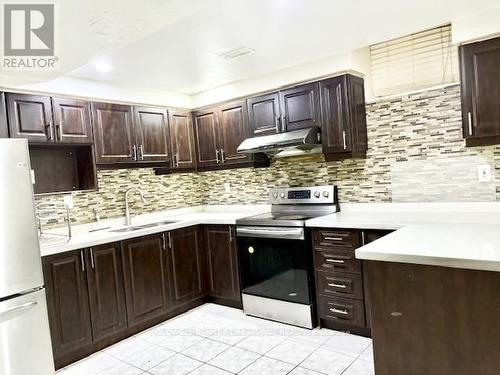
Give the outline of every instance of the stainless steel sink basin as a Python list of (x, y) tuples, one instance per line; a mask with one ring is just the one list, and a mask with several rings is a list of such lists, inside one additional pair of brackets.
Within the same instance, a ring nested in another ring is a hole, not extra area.
[(161, 226), (171, 224), (176, 222), (174, 221), (159, 221), (161, 222), (147, 223), (149, 224), (136, 225), (117, 229), (111, 230), (109, 231), (112, 232), (119, 233), (130, 232), (139, 230), (144, 229)]

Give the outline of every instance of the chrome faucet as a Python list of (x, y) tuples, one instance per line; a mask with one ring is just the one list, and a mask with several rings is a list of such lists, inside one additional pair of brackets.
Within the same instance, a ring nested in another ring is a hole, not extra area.
[(131, 218), (129, 204), (129, 197), (130, 193), (134, 191), (138, 193), (139, 193), (142, 203), (146, 203), (143, 193), (140, 189), (136, 187), (131, 187), (133, 188), (128, 189), (125, 194), (126, 217), (126, 226), (130, 226), (131, 224)]

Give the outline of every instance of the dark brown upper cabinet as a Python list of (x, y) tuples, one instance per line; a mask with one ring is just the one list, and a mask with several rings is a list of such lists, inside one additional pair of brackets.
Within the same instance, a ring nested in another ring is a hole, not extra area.
[(9, 128), (11, 138), (24, 138), (31, 142), (40, 143), (53, 142), (55, 139), (52, 111), (51, 98), (47, 96), (7, 93), (6, 98)]
[(197, 160), (197, 164), (199, 168), (217, 165), (221, 163), (221, 158), (220, 151), (218, 147), (218, 138), (217, 129), (218, 125), (217, 110), (216, 108), (208, 110), (200, 111), (194, 113), (194, 118), (198, 159)]
[(460, 60), (462, 113), (463, 132), (467, 146), (472, 146), (500, 144), (500, 46), (500, 37), (488, 40), (464, 45), (459, 48)]
[(169, 113), (169, 128), (172, 159), (171, 157), (171, 168), (174, 169), (185, 170), (194, 169), (196, 166), (196, 154), (194, 138), (194, 132), (191, 112), (187, 111), (175, 111), (171, 110)]
[(323, 151), (326, 161), (350, 157), (362, 157), (366, 156), (367, 142), (366, 113), (365, 107), (364, 88), (364, 82), (362, 78), (348, 74), (331, 78), (320, 82), (321, 107), (322, 123), (321, 130)]
[(135, 119), (135, 142), (137, 149), (137, 159), (141, 162), (157, 161), (162, 162), (169, 162), (171, 157), (170, 153), (168, 127), (168, 113), (166, 109), (153, 108), (147, 107), (134, 107)]
[(92, 127), (91, 122), (90, 103), (82, 100), (62, 98), (52, 98), (52, 102), (54, 121), (54, 137), (57, 142), (82, 144), (89, 144), (93, 143)]
[(6, 114), (5, 103), (5, 95), (4, 93), (0, 93), (0, 138), (8, 138), (8, 127)]
[(241, 100), (228, 103), (215, 107), (196, 112), (194, 113), (195, 129), (195, 134), (197, 145), (198, 154), (197, 165), (199, 169), (222, 169), (230, 167), (249, 166), (259, 167), (269, 165), (268, 159), (260, 155), (255, 155), (239, 154), (237, 151), (238, 146), (250, 135), (248, 120), (247, 104), (245, 100)]
[(253, 136), (262, 136), (275, 134), (281, 132), (282, 128), (281, 122), (279, 101), (279, 97), (278, 93), (272, 93), (270, 94), (262, 95), (257, 97), (249, 98), (247, 101), (251, 131)]
[(306, 84), (280, 91), (279, 95), (280, 100), (282, 131), (291, 131), (305, 128), (321, 126), (320, 115), (320, 99), (318, 82)]
[(254, 137), (255, 136), (269, 135), (289, 131), (312, 127), (321, 127), (320, 99), (318, 82), (313, 82), (285, 89), (278, 92), (264, 95), (248, 99), (248, 106), (250, 127)]
[(96, 156), (96, 163), (101, 164), (128, 163), (137, 161), (137, 147), (134, 142), (133, 125), (133, 115), (131, 106), (105, 103), (94, 103), (92, 105), (92, 111), (94, 130), (94, 140)]
[(220, 152), (221, 164), (236, 164), (244, 162), (251, 162), (252, 158), (250, 154), (241, 154), (237, 153), (238, 146), (249, 136), (248, 119), (247, 107), (245, 101), (238, 101), (222, 105), (218, 110), (219, 123), (218, 132), (218, 145)]

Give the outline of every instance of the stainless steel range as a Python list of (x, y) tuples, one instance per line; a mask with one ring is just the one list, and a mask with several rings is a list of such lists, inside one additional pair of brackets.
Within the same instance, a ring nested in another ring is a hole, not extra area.
[(246, 314), (313, 329), (315, 321), (313, 295), (314, 287), (311, 242), (305, 227), (305, 220), (339, 211), (336, 186), (318, 186), (312, 187), (271, 189), (269, 194), (272, 207), (269, 213), (244, 218), (236, 221), (236, 225), (242, 293), (243, 309)]

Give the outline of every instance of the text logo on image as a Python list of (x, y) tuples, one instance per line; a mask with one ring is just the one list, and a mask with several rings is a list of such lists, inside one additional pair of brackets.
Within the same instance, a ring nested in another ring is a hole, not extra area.
[(54, 69), (58, 59), (55, 55), (55, 9), (54, 4), (42, 3), (36, 4), (3, 4), (3, 19), (4, 23), (3, 32), (3, 62), (2, 67), (6, 70), (18, 70)]

